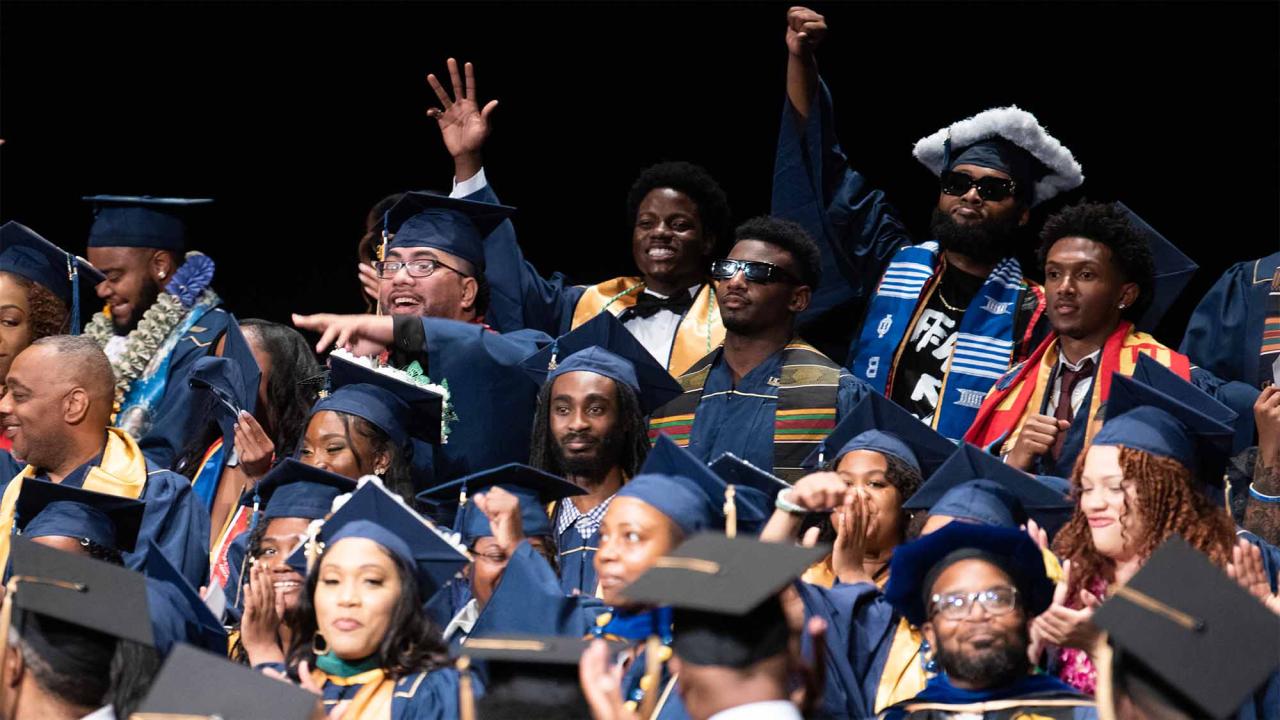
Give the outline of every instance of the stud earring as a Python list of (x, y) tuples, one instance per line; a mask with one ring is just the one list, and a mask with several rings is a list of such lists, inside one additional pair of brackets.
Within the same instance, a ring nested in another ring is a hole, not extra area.
[(163, 280), (166, 276), (166, 272), (164, 271), (160, 271), (159, 274), (159, 278)]

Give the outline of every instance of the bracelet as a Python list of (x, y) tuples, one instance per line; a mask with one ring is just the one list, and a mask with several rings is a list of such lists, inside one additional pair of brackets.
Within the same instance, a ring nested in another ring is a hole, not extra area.
[(1265, 503), (1280, 503), (1280, 495), (1269, 495), (1262, 493), (1256, 489), (1252, 483), (1249, 484), (1249, 493), (1252, 498)]
[(782, 511), (792, 514), (801, 515), (807, 514), (808, 510), (789, 501), (789, 495), (791, 488), (786, 488), (777, 494), (775, 501), (775, 508)]

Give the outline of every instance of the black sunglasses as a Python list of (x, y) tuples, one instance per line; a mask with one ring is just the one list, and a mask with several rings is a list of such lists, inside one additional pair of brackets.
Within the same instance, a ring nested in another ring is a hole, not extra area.
[(985, 201), (1000, 202), (1013, 195), (1016, 189), (1016, 182), (1010, 179), (988, 176), (976, 179), (964, 173), (955, 171), (947, 171), (941, 175), (941, 189), (943, 193), (954, 196), (963, 196), (972, 188), (976, 187), (979, 197)]
[(763, 284), (780, 281), (791, 282), (798, 282), (794, 275), (780, 267), (767, 262), (729, 259), (714, 260), (711, 266), (711, 275), (714, 280), (728, 280), (742, 271), (748, 281)]

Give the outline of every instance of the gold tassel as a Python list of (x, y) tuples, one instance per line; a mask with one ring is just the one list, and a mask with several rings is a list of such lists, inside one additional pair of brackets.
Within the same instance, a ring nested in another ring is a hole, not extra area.
[(653, 713), (660, 693), (658, 685), (661, 678), (662, 660), (660, 653), (663, 646), (660, 637), (651, 634), (646, 641), (646, 663), (645, 672), (640, 684), (644, 692), (641, 702), (639, 715), (643, 720), (648, 720)]
[(731, 538), (736, 538), (737, 523), (735, 499), (735, 486), (731, 484), (726, 486), (725, 493), (725, 502), (723, 508), (726, 520), (725, 533), (726, 537)]
[(474, 692), (470, 667), (469, 656), (463, 655), (456, 660), (456, 668), (459, 674), (459, 714), (460, 720), (475, 720), (476, 716)]

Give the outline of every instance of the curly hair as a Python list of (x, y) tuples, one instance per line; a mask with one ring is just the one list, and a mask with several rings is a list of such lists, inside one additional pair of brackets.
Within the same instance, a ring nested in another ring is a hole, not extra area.
[(792, 256), (795, 271), (802, 284), (816, 289), (820, 282), (822, 274), (820, 249), (810, 235), (799, 225), (793, 222), (767, 216), (760, 216), (749, 220), (738, 226), (735, 232), (735, 242), (750, 240), (762, 241), (780, 248)]
[[(621, 455), (618, 462), (626, 478), (634, 477), (643, 463), (650, 447), (647, 424), (635, 393), (630, 386), (615, 382), (617, 408), (620, 424), (615, 430), (618, 436)], [(554, 379), (544, 383), (537, 397), (537, 409), (532, 426), (529, 465), (540, 470), (562, 477), (566, 474), (558, 459), (555, 437), (550, 428), (550, 398)]]
[[(400, 580), (400, 595), (393, 611), (387, 632), (379, 644), (376, 655), (382, 668), (390, 678), (397, 679), (419, 672), (429, 672), (446, 666), (448, 662), (448, 649), (443, 640), (441, 630), (421, 611), (424, 600), (413, 568), (403, 559), (388, 552)], [(305, 660), (310, 667), (314, 667), (313, 641), (318, 630), (314, 597), (320, 573), (317, 569), (308, 575), (292, 627), (293, 639), (286, 656), (290, 673), (295, 673), (300, 663)], [(315, 565), (318, 569), (331, 546)]]
[(0, 271), (5, 276), (27, 292), (29, 311), (28, 315), (32, 341), (50, 336), (64, 334), (69, 330), (69, 312), (65, 303), (46, 287), (27, 278), (11, 272)]
[[(1221, 567), (1228, 563), (1235, 540), (1235, 527), (1229, 513), (1215, 506), (1198, 488), (1192, 472), (1180, 462), (1121, 445), (1119, 462), (1125, 482), (1134, 484), (1137, 508), (1130, 507), (1126, 500), (1121, 520), (1131, 512), (1140, 512), (1143, 528), (1142, 537), (1132, 539), (1137, 556), (1144, 559), (1175, 532)], [(1076, 501), (1076, 511), (1054, 539), (1053, 550), (1058, 557), (1073, 564), (1068, 597), (1077, 598), (1079, 589), (1088, 587), (1095, 579), (1114, 580), (1115, 563), (1095, 549), (1086, 514), (1080, 509), (1081, 479), (1087, 453), (1080, 453), (1071, 476), (1072, 493)]]
[(1128, 214), (1116, 203), (1094, 203), (1083, 201), (1063, 209), (1046, 219), (1040, 235), (1042, 241), (1037, 255), (1042, 269), (1053, 245), (1059, 240), (1070, 237), (1081, 237), (1106, 246), (1111, 250), (1112, 261), (1126, 282), (1137, 283), (1140, 293), (1134, 304), (1124, 309), (1121, 316), (1133, 322), (1141, 317), (1151, 303), (1154, 290), (1154, 261), (1149, 241), (1133, 223)]
[(700, 166), (681, 161), (659, 163), (644, 169), (631, 186), (627, 198), (627, 219), (634, 225), (640, 205), (648, 193), (656, 189), (669, 188), (687, 195), (697, 206), (704, 233), (715, 241), (708, 246), (724, 242), (730, 237), (731, 214), (727, 194), (708, 172)]

